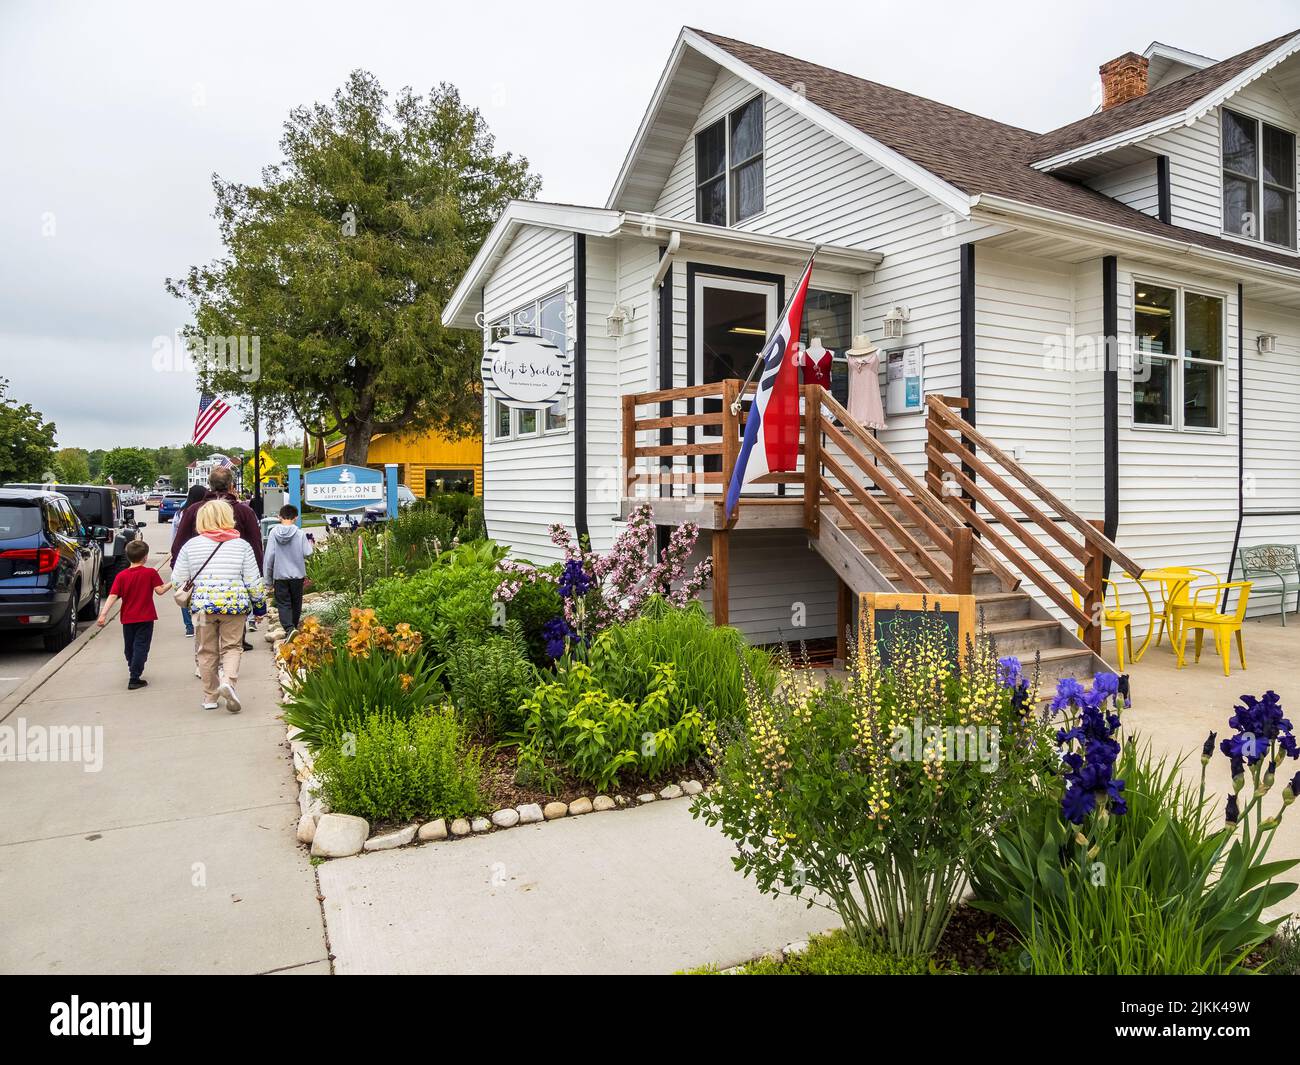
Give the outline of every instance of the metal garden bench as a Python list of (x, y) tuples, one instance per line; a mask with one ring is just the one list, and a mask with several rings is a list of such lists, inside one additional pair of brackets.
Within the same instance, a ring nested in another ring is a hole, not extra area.
[[(1254, 582), (1253, 594), (1276, 591), (1280, 594), (1280, 609), (1282, 624), (1286, 624), (1286, 605), (1288, 592), (1294, 587), (1297, 593), (1296, 609), (1300, 612), (1300, 555), (1295, 544), (1263, 544), (1239, 549), (1239, 556), (1243, 577)], [(1258, 581), (1274, 577), (1281, 583), (1277, 587), (1261, 588)]]

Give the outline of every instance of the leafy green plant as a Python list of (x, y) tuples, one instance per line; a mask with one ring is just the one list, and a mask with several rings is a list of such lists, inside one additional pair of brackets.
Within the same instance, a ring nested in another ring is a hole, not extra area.
[(338, 653), (292, 680), (284, 713), (284, 722), (302, 730), (302, 739), (314, 753), (323, 749), (330, 735), (342, 731), (357, 731), (366, 719), (369, 709), (378, 707), (399, 718), (407, 718), (442, 698), (441, 678), (443, 664), (429, 665), (422, 652), (407, 655), (371, 654), (367, 658)]
[(607, 790), (628, 770), (653, 778), (702, 752), (704, 719), (698, 710), (686, 704), (677, 685), (675, 670), (670, 662), (659, 665), (649, 691), (637, 704), (615, 697), (602, 688), (585, 662), (567, 661), (559, 664), (556, 681), (539, 686), (522, 707), (525, 715), (521, 767), (524, 771), (551, 758), (600, 790)]
[(1115, 768), (1126, 801), (1124, 813), (1089, 820), (1086, 834), (1062, 818), (1060, 786), (1047, 777), (1041, 792), (1013, 810), (991, 846), (981, 851), (972, 865), (973, 904), (1014, 924), (1026, 948), (1026, 968), (1037, 974), (1208, 974), (1232, 972), (1273, 933), (1277, 923), (1261, 921), (1262, 912), (1293, 893), (1295, 885), (1270, 883), (1271, 879), (1295, 865), (1295, 861), (1263, 862), (1258, 829), (1212, 828), (1208, 800), (1182, 778), (1181, 762), (1158, 757), (1132, 737), (1124, 743)]
[[(730, 971), (730, 975), (853, 975), (868, 976), (935, 975), (958, 974), (958, 969), (940, 967), (928, 959), (915, 957), (902, 957), (877, 949), (865, 948), (857, 944), (840, 929), (827, 934), (811, 937), (804, 951), (783, 957), (762, 957)], [(717, 975), (719, 970), (711, 966), (690, 971), (687, 975)]]
[(1278, 975), (1293, 976), (1300, 975), (1300, 919), (1292, 917), (1279, 926), (1273, 938), (1267, 946), (1265, 962), (1262, 971), (1270, 975)]
[(484, 779), (481, 750), (468, 744), (456, 715), (449, 707), (403, 716), (384, 709), (363, 713), (355, 731), (334, 727), (313, 766), (321, 784), (321, 793), (332, 810), (376, 820), (405, 820), (430, 817), (465, 817), (485, 810)]
[(454, 557), (448, 562), (435, 564), (409, 577), (381, 580), (366, 592), (365, 603), (374, 609), (380, 622), (391, 627), (405, 621), (424, 636), (426, 645), (434, 661), (444, 662), (458, 642), (482, 643), (492, 634), (497, 617), (493, 597), (498, 583), (493, 563), (462, 557), (459, 552), (448, 552)]
[(958, 903), (970, 855), (982, 844), (1006, 809), (1024, 801), (1051, 740), (1029, 709), (1034, 703), (1030, 683), (1003, 679), (990, 640), (981, 633), (959, 668), (950, 661), (946, 627), (937, 619), (923, 619), (912, 630), (895, 637), (884, 665), (873, 642), (865, 659), (852, 661), (849, 679), (822, 684), (792, 669), (787, 655), (782, 657), (779, 682), (770, 694), (752, 685), (748, 693), (748, 716), (742, 725), (712, 728), (709, 747), (718, 772), (717, 783), (693, 803), (692, 814), (718, 826), (737, 846), (734, 864), (766, 893), (793, 895), (835, 911), (855, 945), (908, 958), (932, 955)]
[(501, 636), (482, 642), (461, 642), (453, 648), (447, 663), (447, 676), (452, 702), (464, 721), (487, 737), (500, 738), (520, 730), (523, 722), (522, 703), (533, 691), (537, 683), (537, 670), (531, 663), (520, 623), (510, 620)]
[(746, 675), (761, 691), (771, 692), (778, 675), (768, 652), (747, 646), (744, 636), (735, 628), (714, 625), (697, 601), (678, 608), (655, 596), (648, 601), (640, 618), (610, 627), (599, 635), (589, 651), (588, 661), (601, 686), (617, 697), (639, 703), (653, 684), (658, 664), (669, 662), (675, 666), (675, 678), (682, 697), (714, 722), (737, 722), (744, 716)]

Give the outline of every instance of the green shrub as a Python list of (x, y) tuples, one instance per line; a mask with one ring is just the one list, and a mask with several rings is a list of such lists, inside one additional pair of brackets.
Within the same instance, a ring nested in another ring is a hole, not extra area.
[(373, 530), (333, 531), (326, 536), (317, 536), (315, 548), (306, 561), (306, 574), (313, 591), (359, 594), (357, 547), (358, 538), (365, 538), (366, 547), (361, 566), (360, 583), (367, 587), (386, 576), (387, 563), (382, 550), (376, 546), (376, 536)]
[(1116, 764), (1115, 776), (1123, 781), (1127, 812), (1091, 823), (1086, 837), (1061, 819), (1059, 790), (1047, 788), (1016, 808), (992, 845), (978, 855), (971, 871), (977, 906), (1014, 924), (1026, 948), (1029, 970), (1036, 974), (1204, 974), (1232, 972), (1272, 933), (1276, 924), (1260, 921), (1261, 912), (1292, 893), (1294, 886), (1266, 882), (1294, 862), (1256, 864), (1247, 860), (1246, 846), (1227, 829), (1212, 831), (1207, 800), (1181, 778), (1181, 762), (1152, 756), (1149, 747), (1126, 741)]
[(524, 704), (524, 740), (519, 757), (522, 777), (545, 780), (544, 765), (553, 760), (603, 792), (616, 783), (623, 772), (632, 771), (651, 778), (688, 761), (702, 751), (704, 721), (699, 711), (686, 703), (678, 687), (672, 663), (658, 665), (651, 688), (637, 704), (618, 698), (601, 688), (588, 665), (575, 661), (560, 661), (554, 683), (542, 684)]
[(915, 630), (895, 640), (885, 665), (872, 643), (867, 662), (854, 662), (847, 682), (829, 681), (823, 686), (782, 662), (780, 681), (771, 694), (750, 687), (747, 719), (740, 730), (717, 728), (710, 749), (719, 775), (716, 784), (693, 803), (692, 814), (720, 827), (737, 848), (734, 864), (766, 893), (794, 895), (835, 910), (854, 944), (904, 957), (926, 957), (934, 952), (961, 895), (969, 856), (982, 845), (1006, 810), (1019, 804), (1034, 786), (1034, 774), (1051, 748), (1047, 730), (1027, 708), (1033, 705), (1029, 689), (999, 684), (996, 654), (982, 632), (960, 672), (949, 661), (946, 628), (940, 620), (919, 620)]
[(375, 610), (378, 620), (391, 628), (405, 621), (424, 636), (426, 647), (435, 663), (445, 661), (457, 643), (466, 642), (480, 643), (492, 636), (496, 617), (493, 598), (499, 581), (494, 563), (467, 559), (452, 551), (452, 561), (433, 565), (409, 577), (381, 580), (366, 592), (365, 603)]
[(292, 682), (284, 713), (284, 722), (302, 730), (302, 739), (314, 753), (324, 748), (330, 735), (343, 731), (356, 731), (366, 719), (369, 707), (383, 707), (390, 715), (405, 719), (443, 697), (440, 679), (443, 669), (442, 664), (430, 665), (422, 652), (406, 655), (373, 653), (366, 657), (354, 657), (340, 651)]
[(1274, 937), (1267, 945), (1265, 963), (1261, 971), (1269, 975), (1279, 975), (1294, 976), (1300, 975), (1300, 920), (1292, 916), (1277, 929)]
[(377, 536), (378, 550), (383, 551), (382, 539), (385, 532), (388, 537), (389, 573), (413, 573), (433, 563), (442, 552), (450, 548), (456, 533), (456, 524), (450, 516), (435, 509), (416, 504), (400, 512), (397, 518), (387, 523), (384, 532)]
[(617, 624), (603, 631), (591, 647), (588, 660), (600, 684), (613, 695), (633, 703), (642, 700), (654, 682), (659, 663), (673, 662), (677, 686), (684, 700), (715, 722), (734, 722), (744, 719), (746, 671), (761, 690), (771, 692), (777, 675), (769, 653), (748, 646), (742, 633), (728, 626), (715, 627), (698, 601), (677, 608), (656, 597), (649, 600), (640, 618), (624, 624)]
[[(861, 947), (853, 942), (843, 931), (838, 931), (810, 938), (806, 951), (783, 958), (764, 957), (743, 965), (728, 975), (849, 975), (876, 976), (949, 974), (957, 971), (937, 967), (925, 958), (899, 957), (888, 952)], [(712, 966), (690, 971), (689, 975), (716, 975), (719, 971)]]
[(533, 691), (537, 683), (537, 672), (529, 658), (527, 646), (518, 621), (510, 621), (502, 636), (482, 642), (461, 642), (453, 648), (447, 663), (447, 678), (453, 704), (465, 722), (489, 737), (502, 738), (521, 729), (523, 721), (522, 703)]
[(480, 814), (485, 808), (484, 780), (481, 749), (469, 746), (454, 712), (449, 707), (402, 716), (383, 709), (364, 715), (354, 731), (334, 730), (314, 763), (323, 796), (331, 810), (379, 821), (440, 817), (451, 818)]
[(417, 502), (410, 510), (425, 509), (445, 517), (449, 522), (454, 535), (464, 542), (484, 538), (482, 499), (468, 493), (437, 493)]
[[(562, 613), (563, 604), (556, 585), (550, 581), (541, 580), (523, 584), (507, 605), (506, 617), (520, 623), (532, 662), (539, 667), (551, 666), (552, 658), (547, 652), (546, 639), (543, 635), (544, 626)], [(560, 563), (544, 569), (557, 577), (562, 567)]]

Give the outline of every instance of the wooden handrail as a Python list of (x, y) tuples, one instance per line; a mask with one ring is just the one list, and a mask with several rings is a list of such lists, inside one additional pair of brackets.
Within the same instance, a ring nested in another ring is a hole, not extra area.
[[(947, 428), (959, 433), (973, 442), (1083, 536), (1086, 541), (1132, 576), (1140, 578), (1143, 568), (1125, 553), (1112, 541), (1077, 513), (965, 420), (955, 416), (939, 396), (929, 396), (926, 401), (930, 413)], [(970, 451), (954, 442), (959, 457), (965, 457)]]

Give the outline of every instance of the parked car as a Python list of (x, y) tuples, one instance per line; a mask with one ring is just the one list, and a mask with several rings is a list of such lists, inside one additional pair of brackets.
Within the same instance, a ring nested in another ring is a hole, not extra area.
[(159, 524), (170, 522), (176, 513), (185, 507), (187, 495), (182, 493), (164, 493), (158, 505), (158, 520)]
[(128, 567), (129, 563), (125, 555), (126, 545), (143, 534), (135, 520), (134, 511), (125, 506), (122, 490), (114, 486), (82, 485), (70, 485), (7, 484), (6, 488), (33, 491), (52, 490), (67, 497), (84, 528), (100, 530), (97, 537), (103, 557), (100, 573), (102, 591), (105, 595), (118, 572)]
[(397, 498), (399, 509), (404, 509), (415, 504), (417, 499), (412, 489), (408, 486), (400, 483), (397, 487)]
[(0, 489), (0, 631), (42, 633), (45, 649), (54, 653), (66, 647), (77, 634), (78, 621), (98, 615), (101, 601), (100, 570), (103, 558), (100, 543), (104, 530), (98, 526), (87, 528), (81, 521), (67, 496), (53, 489)]
[(144, 503), (146, 510), (157, 509), (165, 494), (163, 491), (154, 489), (146, 493)]

